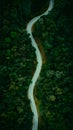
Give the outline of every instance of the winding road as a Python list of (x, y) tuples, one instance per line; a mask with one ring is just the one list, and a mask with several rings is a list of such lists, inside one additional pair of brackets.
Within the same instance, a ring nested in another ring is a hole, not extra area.
[(35, 48), (36, 52), (35, 51), (36, 55), (37, 61), (38, 64), (37, 64), (35, 72), (33, 76), (32, 81), (29, 86), (28, 93), (28, 97), (30, 101), (31, 111), (32, 109), (33, 115), (33, 123), (32, 130), (38, 130), (38, 115), (35, 102), (34, 99), (33, 93), (36, 82), (40, 74), (42, 66), (42, 56), (40, 51), (34, 38), (32, 34), (32, 27), (37, 20), (41, 18), (41, 16), (46, 15), (52, 10), (54, 4), (54, 0), (50, 0), (49, 6), (47, 10), (42, 14), (34, 18), (28, 23), (27, 28), (26, 27), (27, 33), (31, 34), (30, 35), (31, 41), (32, 42), (32, 46)]

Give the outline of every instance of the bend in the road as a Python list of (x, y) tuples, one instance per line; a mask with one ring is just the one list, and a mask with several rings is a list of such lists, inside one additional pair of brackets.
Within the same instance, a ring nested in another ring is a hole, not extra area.
[(36, 56), (38, 64), (37, 64), (35, 72), (33, 76), (32, 81), (29, 86), (28, 93), (28, 97), (30, 101), (31, 109), (33, 113), (33, 123), (32, 130), (38, 130), (38, 115), (35, 103), (33, 93), (36, 82), (40, 74), (42, 66), (42, 57), (40, 51), (34, 38), (32, 34), (32, 27), (37, 20), (40, 19), (41, 16), (49, 14), (47, 13), (52, 10), (54, 2), (54, 0), (50, 0), (50, 3), (48, 9), (42, 14), (41, 15), (34, 18), (28, 23), (27, 27), (26, 31), (27, 29), (27, 31), (30, 35), (31, 40), (33, 48), (34, 47), (36, 51)]

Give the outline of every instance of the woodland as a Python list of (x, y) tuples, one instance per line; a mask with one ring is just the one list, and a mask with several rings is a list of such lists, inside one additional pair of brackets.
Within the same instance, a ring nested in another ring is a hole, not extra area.
[(35, 39), (39, 39), (39, 41), (42, 45), (44, 49), (46, 56), (46, 62), (43, 66), (41, 74), (35, 88), (35, 92), (37, 100), (38, 109), (40, 117), (39, 128), (39, 130), (72, 130), (73, 128), (73, 110), (72, 106), (73, 102), (73, 16), (72, 18), (73, 12), (73, 7), (72, 9), (73, 2), (72, 0), (68, 1), (69, 0), (59, 0), (61, 1), (55, 0), (55, 4), (54, 7), (50, 13), (46, 16), (44, 16), (35, 24), (33, 34), (35, 38)]
[[(6, 0), (2, 0), (0, 3), (0, 130), (32, 130), (32, 122), (33, 114), (30, 108), (30, 102), (27, 96), (27, 91), (37, 64), (36, 58), (35, 51), (31, 44), (31, 40), (29, 36), (26, 31), (26, 26), (30, 19), (43, 12), (48, 6), (49, 0), (45, 1), (46, 0), (12, 0), (14, 1)], [(55, 5), (51, 12), (46, 16), (41, 17), (35, 25), (33, 31), (33, 35), (35, 39), (39, 39), (40, 42), (43, 47), (46, 56), (46, 60), (45, 64), (43, 64), (41, 73), (37, 82), (35, 88), (34, 94), (37, 101), (36, 102), (38, 108), (39, 118), (39, 130), (73, 130), (73, 110), (72, 106), (73, 102), (73, 16), (72, 18), (73, 12), (73, 0), (55, 0)]]

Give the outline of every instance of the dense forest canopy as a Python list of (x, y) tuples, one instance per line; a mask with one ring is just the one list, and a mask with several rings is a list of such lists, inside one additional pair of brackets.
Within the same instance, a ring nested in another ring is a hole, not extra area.
[(46, 56), (46, 64), (43, 65), (43, 68), (39, 79), (37, 83), (36, 90), (36, 95), (38, 103), (40, 118), (39, 130), (72, 130), (73, 128), (73, 112), (72, 108), (73, 100), (73, 62), (73, 20), (73, 7), (72, 9), (73, 1), (71, 0), (55, 0), (55, 4), (53, 9), (48, 15), (41, 18), (35, 25), (34, 29), (33, 34), (36, 39), (40, 39), (40, 42), (43, 46)]
[[(36, 61), (35, 50), (31, 45), (31, 41), (26, 31), (26, 26), (29, 20), (36, 15), (45, 10), (48, 5), (49, 1), (50, 0), (12, 0), (14, 1), (7, 0), (2, 0), (0, 3), (0, 130), (31, 130), (32, 124), (32, 118), (33, 114), (30, 108), (30, 103), (27, 97), (27, 93), (29, 85), (31, 81), (34, 70), (37, 63)], [(36, 85), (35, 96), (38, 102), (37, 104), (40, 118), (39, 123), (39, 130), (73, 130), (73, 112), (72, 108), (73, 100), (73, 48), (73, 10), (72, 6), (73, 4), (73, 0), (55, 0), (55, 4), (53, 9), (47, 16), (43, 16), (35, 25), (33, 30), (33, 34), (35, 38), (40, 40), (40, 42), (43, 46), (46, 57), (46, 62), (43, 66), (41, 74), (38, 81)]]
[[(27, 97), (27, 93), (29, 85), (31, 81), (33, 73), (35, 69), (36, 63), (35, 50), (31, 45), (31, 41), (28, 34), (27, 33), (25, 28), (28, 21), (29, 20), (37, 14), (38, 14), (41, 7), (44, 6), (44, 2), (41, 1), (41, 4), (42, 3), (40, 7), (37, 6), (39, 1), (23, 0), (11, 0), (13, 1), (7, 0), (2, 0), (0, 3), (0, 129), (3, 130), (25, 130), (31, 130), (32, 124), (32, 117), (33, 115), (30, 108), (30, 103)], [(34, 7), (34, 5), (36, 7), (36, 11)]]

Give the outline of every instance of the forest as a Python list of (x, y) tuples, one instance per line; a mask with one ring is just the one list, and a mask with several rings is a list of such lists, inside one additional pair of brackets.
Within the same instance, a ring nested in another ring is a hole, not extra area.
[(29, 85), (31, 81), (33, 73), (35, 69), (36, 63), (35, 49), (31, 46), (31, 41), (29, 37), (29, 34), (27, 34), (26, 29), (27, 22), (33, 17), (37, 14), (38, 14), (40, 9), (43, 5), (45, 1), (42, 2), (41, 6), (37, 6), (35, 11), (35, 4), (39, 5), (38, 4), (39, 1), (32, 0), (12, 0), (14, 1), (6, 0), (2, 0), (0, 3), (0, 129), (3, 130), (31, 130), (32, 124), (32, 117), (33, 115), (30, 108), (30, 103), (27, 97), (27, 93)]
[(39, 130), (72, 130), (73, 128), (73, 110), (72, 106), (73, 102), (73, 60), (73, 16), (72, 18), (73, 12), (73, 7), (72, 9), (73, 2), (72, 0), (68, 1), (69, 0), (59, 0), (61, 1), (55, 0), (55, 4), (53, 9), (47, 16), (43, 16), (43, 17), (39, 19), (39, 21), (35, 24), (33, 32), (34, 38), (41, 43), (44, 49), (46, 56), (46, 62), (43, 66), (41, 74), (35, 88), (36, 101), (37, 107), (38, 105), (39, 121)]
[[(45, 1), (46, 0), (12, 0), (14, 1), (6, 0), (2, 0), (0, 3), (0, 130), (31, 130), (32, 126), (32, 120), (33, 114), (30, 108), (30, 102), (28, 99), (27, 94), (28, 88), (32, 78), (37, 63), (36, 59), (35, 50), (31, 45), (31, 40), (29, 36), (26, 31), (26, 27), (29, 20), (45, 10), (48, 6), (49, 0)], [(33, 29), (33, 35), (35, 39), (39, 39), (41, 45), (43, 46), (46, 57), (46, 62), (43, 64), (41, 73), (37, 82), (34, 93), (38, 110), (39, 116), (39, 130), (73, 130), (73, 112), (72, 108), (73, 100), (73, 59), (72, 61), (73, 53), (73, 17), (72, 19), (73, 11), (73, 7), (72, 9), (73, 1), (71, 0), (55, 0), (55, 4), (53, 10), (46, 16), (41, 17), (35, 25)]]

